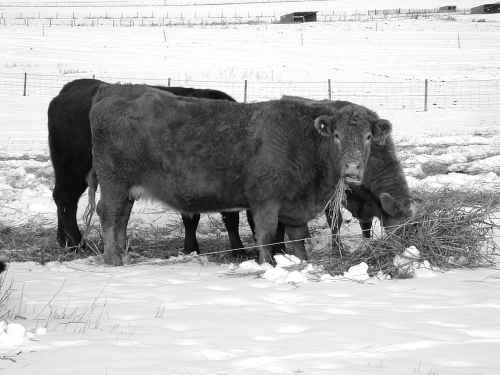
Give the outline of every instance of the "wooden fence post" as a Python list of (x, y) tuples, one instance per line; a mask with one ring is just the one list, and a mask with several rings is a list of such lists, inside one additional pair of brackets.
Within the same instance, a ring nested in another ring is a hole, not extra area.
[(168, 78), (167, 82), (167, 86), (170, 87), (171, 85), (171, 78)]
[(244, 83), (244, 103), (247, 103), (247, 91), (248, 85), (247, 86), (247, 81), (245, 78)]
[(425, 79), (425, 84), (424, 101), (424, 111), (427, 111), (428, 109), (428, 79)]
[(24, 81), (23, 96), (26, 96), (27, 94), (27, 74), (25, 71), (24, 76)]
[(331, 102), (332, 98), (332, 94), (331, 79), (328, 79), (328, 98)]

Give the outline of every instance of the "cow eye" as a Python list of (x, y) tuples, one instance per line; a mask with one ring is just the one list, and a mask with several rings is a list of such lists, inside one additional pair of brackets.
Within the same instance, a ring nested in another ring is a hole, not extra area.
[(340, 138), (339, 133), (335, 132), (334, 135), (335, 140), (339, 142), (340, 142)]
[(369, 141), (373, 140), (372, 139), (372, 135), (370, 134), (369, 134), (366, 136), (366, 140)]

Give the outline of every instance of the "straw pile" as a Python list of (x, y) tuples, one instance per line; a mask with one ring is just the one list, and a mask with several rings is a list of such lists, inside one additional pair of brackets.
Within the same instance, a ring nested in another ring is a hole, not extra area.
[(408, 247), (415, 246), (419, 251), (419, 258), (414, 261), (428, 261), (432, 267), (437, 267), (443, 270), (454, 268), (469, 268), (493, 265), (497, 249), (493, 237), (493, 230), (496, 226), (494, 222), (496, 210), (498, 217), (499, 195), (490, 193), (466, 193), (447, 190), (443, 190), (430, 193), (414, 192), (413, 196), (420, 201), (415, 217), (399, 227), (393, 228), (393, 232), (385, 235), (381, 238), (362, 241), (358, 248), (353, 251), (327, 255), (323, 253), (321, 261), (332, 274), (342, 274), (351, 266), (364, 262), (368, 264), (370, 276), (380, 272), (393, 277), (408, 277), (412, 275), (394, 263), (394, 258), (401, 255)]

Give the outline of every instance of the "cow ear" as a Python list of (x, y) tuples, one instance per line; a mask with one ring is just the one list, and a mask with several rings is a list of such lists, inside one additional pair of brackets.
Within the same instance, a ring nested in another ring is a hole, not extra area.
[(335, 128), (335, 122), (330, 120), (327, 116), (318, 116), (314, 121), (314, 126), (320, 135), (327, 137), (333, 135)]
[(381, 145), (384, 145), (387, 138), (391, 133), (392, 129), (392, 127), (391, 123), (387, 120), (383, 119), (379, 119), (374, 123), (372, 127), (373, 139), (374, 142)]
[(379, 197), (381, 204), (383, 210), (392, 217), (397, 216), (399, 210), (397, 201), (395, 200), (391, 194), (387, 193), (380, 193)]

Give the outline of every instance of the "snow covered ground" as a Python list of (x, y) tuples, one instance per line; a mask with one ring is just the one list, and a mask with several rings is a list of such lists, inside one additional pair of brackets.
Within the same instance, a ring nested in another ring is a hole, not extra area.
[[(153, 374), (414, 374), (498, 374), (500, 361), (494, 354), (500, 349), (500, 272), (495, 269), (424, 273), (422, 277), (409, 280), (352, 280), (354, 273), (333, 280), (317, 269), (296, 270), (255, 268), (253, 264), (228, 266), (187, 259), (153, 260), (119, 268), (103, 267), (91, 258), (59, 264), (11, 263), (7, 276), (14, 288), (9, 307), (21, 326), (0, 324), (0, 368), (11, 374), (136, 374), (140, 371)], [(258, 100), (289, 94), (325, 98), (324, 80), (351, 81), (351, 88), (334, 88), (335, 99), (349, 99), (369, 105), (393, 123), (398, 152), (412, 188), (450, 187), (461, 190), (500, 190), (499, 90), (480, 93), (480, 86), (470, 87), (456, 83), (445, 101), (439, 96), (431, 97), (429, 112), (423, 112), (422, 97), (413, 108), (403, 97), (396, 82), (420, 86), (426, 77), (436, 89), (440, 80), (458, 81), (500, 79), (497, 59), (500, 36), (498, 22), (474, 23), (469, 15), (452, 22), (433, 20), (411, 20), (382, 23), (345, 23), (306, 25), (253, 25), (222, 27), (166, 28), (167, 42), (161, 28), (49, 28), (0, 26), (0, 200), (0, 224), (13, 227), (33, 220), (55, 230), (55, 207), (51, 198), (53, 175), (47, 150), (46, 113), (48, 103), (64, 82), (78, 76), (162, 83), (171, 76), (176, 84), (217, 87), (242, 100), (241, 81), (249, 79), (249, 99)], [(140, 202), (133, 209), (131, 225), (179, 227), (179, 215), (156, 204)], [(45, 77), (28, 86), (28, 97), (22, 97), (17, 76), (25, 71)], [(372, 90), (370, 82), (388, 83), (385, 95), (352, 97), (347, 94)], [(200, 229), (202, 239), (217, 236), (212, 220), (203, 214)], [(368, 8), (393, 7), (394, 1), (378, 1)], [(457, 98), (473, 98), (458, 110), (452, 103)], [(165, 236), (181, 237), (181, 230), (173, 230)], [(86, 205), (86, 196), (81, 200), (79, 217)], [(285, 83), (292, 81), (310, 81), (302, 85)], [(313, 225), (325, 226), (322, 216)], [(461, 48), (456, 44), (460, 32)]]
[[(251, 275), (241, 276), (230, 273), (227, 266), (193, 262), (173, 264), (161, 263), (112, 268), (93, 265), (86, 261), (41, 266), (31, 263), (12, 264), (9, 274), (15, 281), (16, 297), (23, 293), (21, 304), (14, 306), (19, 315), (31, 318), (20, 322), (35, 335), (3, 354), (12, 356), (18, 362), (0, 361), (0, 366), (10, 374), (134, 374), (142, 372), (150, 374), (398, 374), (448, 375), (469, 374), (496, 374), (500, 368), (500, 359), (495, 354), (500, 347), (500, 271), (488, 269), (449, 272), (430, 278), (384, 281), (371, 280), (361, 284), (347, 280), (280, 284)], [(47, 328), (46, 335), (36, 335), (39, 327)]]

